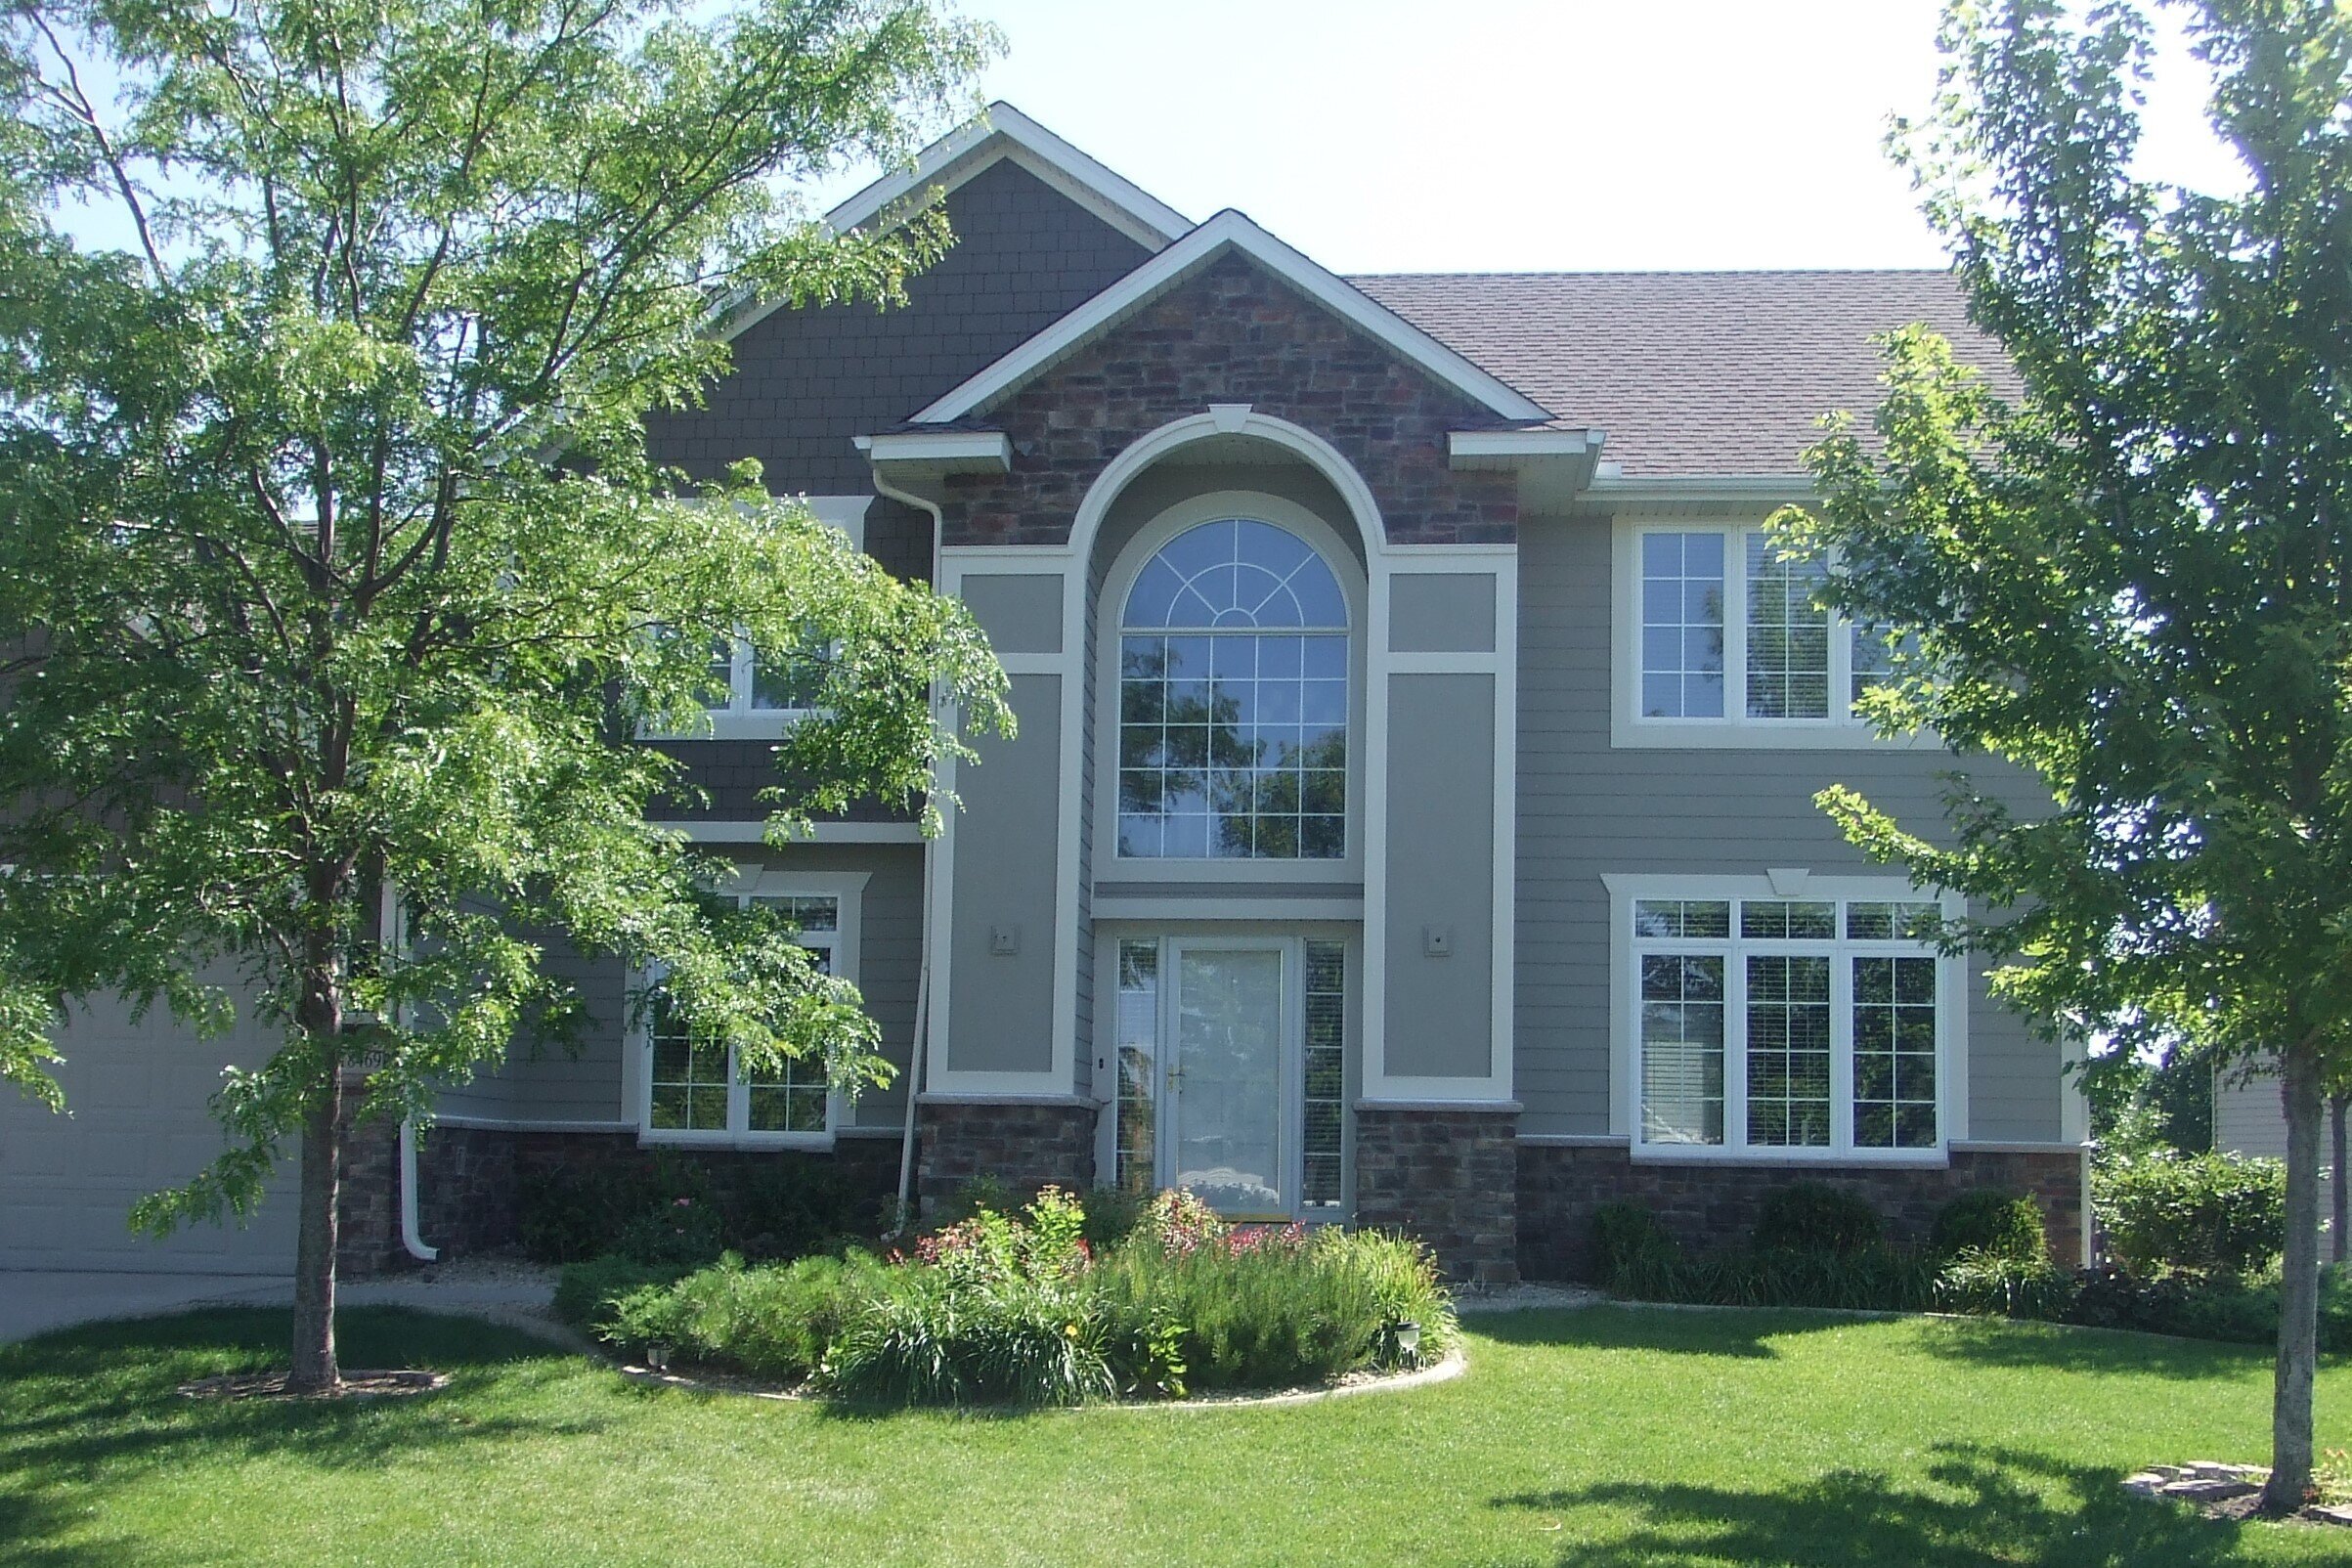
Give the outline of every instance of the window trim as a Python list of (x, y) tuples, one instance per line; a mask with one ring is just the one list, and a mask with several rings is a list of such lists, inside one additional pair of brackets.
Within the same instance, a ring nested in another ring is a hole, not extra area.
[[(850, 1102), (837, 1091), (828, 1091), (824, 1131), (754, 1131), (747, 1126), (749, 1089), (739, 1073), (729, 1072), (728, 1128), (721, 1130), (655, 1128), (652, 1124), (652, 1042), (650, 1010), (642, 1010), (627, 1029), (628, 1057), (633, 1076), (632, 1099), (640, 1147), (830, 1151), (849, 1120)], [(829, 943), (807, 943), (829, 947), (835, 976), (857, 984), (862, 933), (862, 895), (871, 873), (801, 871), (745, 864), (720, 892), (743, 905), (755, 898), (778, 896), (832, 897), (837, 903), (837, 924)], [(660, 968), (648, 965), (633, 976), (635, 986), (647, 989), (660, 980)]]
[[(1938, 744), (1930, 732), (1883, 739), (1851, 711), (1852, 622), (1834, 616), (1827, 670), (1834, 711), (1825, 718), (1753, 718), (1746, 712), (1747, 569), (1745, 536), (1763, 529), (1764, 517), (1747, 515), (1736, 518), (1619, 518), (1613, 527), (1611, 743), (1616, 748), (1915, 749)], [(1642, 539), (1652, 533), (1713, 533), (1724, 537), (1724, 715), (1720, 717), (1658, 717), (1642, 714)]]
[[(1846, 939), (1810, 940), (1765, 941), (1750, 938), (1637, 938), (1633, 932), (1633, 905), (1641, 899), (1806, 899), (1847, 901), (1935, 902), (1949, 919), (1965, 913), (1965, 900), (1958, 894), (1914, 887), (1905, 877), (1813, 875), (1806, 870), (1776, 870), (1758, 875), (1604, 874), (1610, 923), (1611, 1134), (1626, 1138), (1634, 1162), (1668, 1164), (1728, 1163), (1777, 1166), (1946, 1165), (1952, 1148), (1968, 1140), (1968, 1017), (1971, 978), (1967, 957), (1937, 955), (1937, 1041), (1938, 1143), (1929, 1149), (1889, 1149), (1851, 1146), (1851, 956), (1919, 955), (1917, 943)], [(1832, 1134), (1848, 1141), (1821, 1148), (1750, 1145), (1729, 1140), (1746, 1129), (1733, 1121), (1735, 1063), (1744, 1066), (1744, 1053), (1733, 1050), (1734, 956), (1761, 950), (1779, 954), (1832, 954)], [(1642, 1140), (1638, 964), (1644, 950), (1669, 944), (1725, 954), (1725, 1144), (1650, 1144)]]
[[(1095, 787), (1092, 807), (1096, 879), (1121, 882), (1324, 883), (1360, 881), (1365, 873), (1365, 843), (1372, 824), (1368, 792), (1373, 787), (1366, 763), (1371, 745), (1369, 725), (1370, 588), (1363, 564), (1347, 541), (1328, 521), (1297, 502), (1258, 491), (1216, 491), (1189, 497), (1154, 515), (1126, 542), (1104, 575), (1093, 614), (1095, 677), (1090, 695)], [(1344, 855), (1328, 859), (1300, 859), (1129, 857), (1117, 853), (1117, 796), (1120, 648), (1126, 597), (1143, 569), (1167, 543), (1194, 525), (1235, 517), (1263, 521), (1295, 534), (1319, 553), (1335, 578), (1347, 604), (1348, 733)]]

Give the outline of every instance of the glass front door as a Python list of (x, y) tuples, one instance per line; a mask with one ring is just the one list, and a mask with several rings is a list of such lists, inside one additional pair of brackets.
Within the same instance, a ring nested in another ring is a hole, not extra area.
[(1176, 942), (1173, 947), (1173, 1046), (1169, 1067), (1170, 1185), (1189, 1189), (1222, 1215), (1285, 1220), (1293, 1210), (1285, 1135), (1287, 1017), (1285, 952), (1280, 945), (1231, 946)]
[(1124, 936), (1115, 943), (1115, 1007), (1104, 1021), (1112, 1036), (1105, 1067), (1115, 1061), (1115, 1107), (1108, 1117), (1106, 1154), (1113, 1183), (1130, 1193), (1183, 1187), (1233, 1220), (1284, 1220), (1341, 1212), (1344, 1119), (1343, 1012), (1347, 947), (1333, 939), (1172, 936)]

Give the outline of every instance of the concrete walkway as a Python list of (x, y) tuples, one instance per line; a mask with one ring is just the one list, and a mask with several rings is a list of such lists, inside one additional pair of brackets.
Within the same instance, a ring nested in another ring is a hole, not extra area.
[[(0, 1342), (20, 1339), (83, 1322), (157, 1315), (213, 1305), (286, 1306), (292, 1299), (291, 1277), (207, 1274), (147, 1274), (0, 1270)], [(570, 1339), (545, 1313), (552, 1296), (553, 1270), (485, 1259), (425, 1269), (412, 1275), (343, 1282), (338, 1290), (339, 1306), (392, 1305), (479, 1317)]]

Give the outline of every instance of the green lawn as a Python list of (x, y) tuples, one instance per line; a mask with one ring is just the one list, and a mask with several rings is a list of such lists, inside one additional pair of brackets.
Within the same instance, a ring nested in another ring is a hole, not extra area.
[[(1398, 1395), (1261, 1411), (1110, 1410), (994, 1417), (854, 1415), (814, 1407), (650, 1390), (500, 1329), (397, 1311), (354, 1311), (343, 1318), (347, 1364), (440, 1366), (457, 1375), (443, 1395), (364, 1405), (220, 1404), (175, 1398), (181, 1380), (267, 1364), (285, 1333), (282, 1313), (221, 1312), (78, 1330), (0, 1350), (0, 1562), (16, 1568), (152, 1564), (1246, 1563), (1685, 1565), (2059, 1565), (2352, 1562), (2352, 1532), (2213, 1524), (2118, 1494), (2114, 1479), (2145, 1460), (2261, 1458), (2269, 1405), (2266, 1359), (2238, 1348), (2010, 1325), (1597, 1309), (1473, 1321), (1471, 1372), (1456, 1382)], [(2352, 1447), (2352, 1365), (2322, 1373), (2322, 1444)]]

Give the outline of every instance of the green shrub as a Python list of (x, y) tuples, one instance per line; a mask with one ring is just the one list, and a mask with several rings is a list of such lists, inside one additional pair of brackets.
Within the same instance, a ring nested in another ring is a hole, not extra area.
[(2146, 1279), (2171, 1272), (2248, 1274), (2259, 1271), (2281, 1253), (2285, 1234), (2285, 1171), (2279, 1161), (2214, 1154), (2184, 1155), (2163, 1152), (2097, 1163), (2092, 1174), (2092, 1201), (2110, 1249), (2130, 1276)]
[(645, 1285), (667, 1285), (680, 1277), (678, 1269), (650, 1266), (617, 1255), (609, 1254), (595, 1259), (568, 1264), (560, 1271), (551, 1305), (558, 1319), (582, 1332), (600, 1336), (613, 1321), (613, 1302)]
[(753, 1261), (783, 1260), (841, 1250), (846, 1246), (870, 1240), (879, 1231), (879, 1202), (870, 1194), (862, 1193), (831, 1163), (807, 1155), (761, 1161), (717, 1188), (712, 1198), (719, 1213), (722, 1244)]
[(1105, 1353), (1105, 1321), (1091, 1309), (1091, 1290), (1072, 1280), (1013, 1278), (959, 1285), (937, 1271), (905, 1270), (889, 1292), (869, 1302), (844, 1329), (824, 1372), (828, 1387), (844, 1395), (901, 1403), (961, 1405), (982, 1403), (1075, 1405), (1115, 1395), (1119, 1385)]
[(1679, 1249), (1655, 1213), (1645, 1205), (1627, 1199), (1601, 1204), (1591, 1218), (1596, 1276), (1603, 1287), (1619, 1294), (1633, 1294), (1633, 1282), (1643, 1281), (1674, 1264)]
[(1957, 1196), (1939, 1208), (1933, 1225), (1929, 1250), (1947, 1261), (1972, 1252), (2024, 1262), (2048, 1261), (2046, 1230), (2040, 1208), (2030, 1198), (2010, 1195), (1991, 1188), (1981, 1188)]
[(723, 1249), (721, 1215), (711, 1205), (683, 1196), (658, 1207), (648, 1208), (623, 1227), (613, 1243), (614, 1251), (636, 1262), (650, 1266), (689, 1269), (716, 1261)]
[(583, 1262), (610, 1253), (624, 1229), (657, 1202), (650, 1169), (636, 1164), (579, 1168), (564, 1167), (525, 1174), (518, 1185), (518, 1235), (526, 1255), (537, 1262), (561, 1264)]
[(1090, 1191), (1085, 1198), (1083, 1238), (1092, 1251), (1100, 1255), (1124, 1242), (1144, 1221), (1148, 1215), (1154, 1194), (1130, 1192), (1116, 1187), (1099, 1186)]
[(1859, 1198), (1820, 1182), (1798, 1182), (1772, 1190), (1763, 1200), (1754, 1239), (1756, 1250), (1817, 1254), (1846, 1254), (1866, 1252), (1883, 1245), (1884, 1224), (1874, 1207)]
[(1958, 1313), (2067, 1322), (2080, 1291), (2075, 1277), (2053, 1264), (2044, 1252), (2030, 1255), (1970, 1247), (1945, 1261), (1935, 1283), (1935, 1303), (1941, 1310)]

